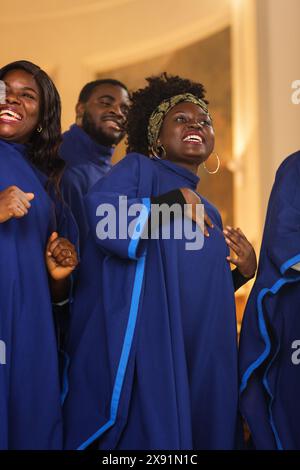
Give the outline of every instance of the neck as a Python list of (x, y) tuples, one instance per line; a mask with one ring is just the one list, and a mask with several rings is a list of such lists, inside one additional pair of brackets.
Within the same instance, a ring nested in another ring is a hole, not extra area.
[(105, 138), (99, 136), (98, 133), (96, 133), (90, 132), (90, 130), (85, 128), (81, 125), (75, 124), (91, 139), (94, 143), (107, 148), (108, 149), (114, 149), (116, 145), (106, 141)]
[(166, 160), (172, 161), (174, 163), (188, 170), (196, 175), (198, 174), (198, 172), (200, 164), (198, 163), (186, 161), (177, 160), (173, 159), (167, 157)]

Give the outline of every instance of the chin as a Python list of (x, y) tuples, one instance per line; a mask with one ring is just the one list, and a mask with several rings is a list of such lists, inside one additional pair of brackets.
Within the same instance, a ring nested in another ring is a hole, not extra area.
[(104, 139), (108, 142), (110, 146), (115, 145), (116, 145), (123, 139), (124, 135), (117, 132), (103, 132), (102, 135)]
[(0, 133), (0, 139), (12, 141), (14, 141), (15, 137), (16, 136), (5, 133)]
[(194, 154), (190, 154), (184, 155), (184, 158), (185, 162), (191, 162), (189, 163), (199, 164), (199, 165), (205, 162), (208, 158), (208, 156), (202, 154), (198, 154), (192, 153)]

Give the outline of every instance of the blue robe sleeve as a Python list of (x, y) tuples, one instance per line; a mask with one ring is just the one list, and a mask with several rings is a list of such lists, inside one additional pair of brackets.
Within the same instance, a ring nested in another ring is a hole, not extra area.
[(105, 253), (109, 253), (125, 259), (130, 259), (135, 260), (145, 254), (146, 240), (141, 240), (147, 224), (150, 212), (151, 203), (149, 195), (143, 198), (143, 194), (139, 194), (139, 171), (140, 163), (137, 155), (131, 154), (118, 163), (109, 173), (96, 184), (88, 194), (85, 199), (90, 231), (96, 243)]
[(85, 210), (84, 198), (88, 191), (89, 186), (88, 183), (87, 178), (84, 172), (76, 167), (67, 167), (64, 173), (62, 180), (62, 191), (63, 197), (65, 201), (70, 208), (72, 212), (77, 223), (81, 242), (86, 240), (89, 230)]
[(290, 387), (286, 387), (289, 381), (296, 385), (299, 376), (293, 372), (293, 365), (289, 358), (292, 340), (298, 327), (299, 288), (297, 284), (300, 280), (299, 273), (292, 267), (300, 261), (300, 189), (299, 180), (300, 160), (298, 152), (285, 160), (278, 170), (270, 198), (266, 220), (257, 277), (246, 306), (241, 330), (239, 359), (241, 380), (240, 389), (240, 407), (252, 433), (253, 441), (256, 449), (295, 449), (291, 431), (294, 422), (298, 425), (299, 419), (295, 413), (295, 405), (293, 408), (293, 394)]
[(266, 249), (269, 257), (279, 271), (281, 275), (288, 276), (295, 276), (300, 275), (291, 267), (300, 261), (300, 177), (298, 165), (289, 165), (288, 163), (282, 165), (277, 172), (276, 178), (270, 201), (267, 220), (268, 226), (273, 228), (266, 233)]

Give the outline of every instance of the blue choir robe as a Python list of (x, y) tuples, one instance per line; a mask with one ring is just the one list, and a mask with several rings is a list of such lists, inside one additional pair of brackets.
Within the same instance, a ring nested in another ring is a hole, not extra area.
[[(67, 377), (68, 389), (64, 404), (65, 449), (85, 449), (99, 437), (98, 449), (233, 449), (235, 445), (238, 399), (237, 340), (233, 282), (227, 258), (228, 251), (222, 232), (221, 218), (217, 210), (203, 198), (205, 208), (215, 225), (201, 250), (189, 251), (185, 249), (186, 239), (139, 239), (150, 214), (150, 198), (184, 186), (196, 190), (198, 177), (189, 171), (169, 161), (153, 160), (145, 156), (133, 153), (127, 156), (113, 168), (109, 174), (96, 184), (85, 200), (91, 229), (84, 252), (73, 307), (68, 350), (71, 362)], [(119, 196), (127, 196), (128, 211), (136, 204), (144, 204), (137, 220), (129, 215), (128, 222), (134, 232), (132, 238), (120, 237), (101, 240), (96, 235), (98, 224), (103, 218), (96, 215), (98, 204), (108, 204), (115, 209), (119, 221)]]
[(19, 219), (13, 218), (6, 222), (0, 224), (0, 340), (5, 346), (5, 363), (0, 363), (0, 449), (62, 449), (62, 430), (61, 395), (58, 367), (57, 348), (45, 256), (46, 245), (51, 232), (58, 230), (60, 234), (66, 235), (69, 229), (76, 230), (60, 203), (56, 207), (52, 199), (45, 190), (46, 177), (31, 165), (27, 159), (25, 146), (0, 140), (0, 192), (10, 186), (15, 185), (25, 192), (32, 192), (35, 196), (31, 203), (31, 207), (27, 215)]
[(241, 410), (250, 428), (255, 449), (300, 449), (300, 435), (299, 431), (300, 413), (299, 399), (300, 393), (300, 365), (297, 365), (297, 343), (300, 339), (300, 272), (293, 268), (300, 260), (300, 151), (286, 159), (278, 169), (269, 202), (264, 231), (257, 277), (247, 304), (242, 325), (240, 345), (240, 388)]
[(84, 197), (93, 185), (111, 169), (111, 160), (113, 149), (99, 144), (90, 138), (88, 134), (78, 126), (73, 124), (68, 131), (63, 134), (63, 141), (60, 148), (60, 154), (67, 164), (62, 180), (62, 191), (64, 199), (71, 209), (77, 223), (79, 229), (80, 241), (80, 247), (82, 248), (88, 233), (88, 223), (84, 203)]

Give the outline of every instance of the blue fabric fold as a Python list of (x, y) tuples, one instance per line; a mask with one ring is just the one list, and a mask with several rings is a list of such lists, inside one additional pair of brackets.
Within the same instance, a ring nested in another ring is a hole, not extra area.
[(240, 392), (241, 410), (250, 428), (254, 444), (257, 449), (300, 449), (300, 442), (296, 424), (300, 418), (296, 398), (300, 391), (299, 372), (291, 360), (291, 345), (300, 328), (299, 310), (300, 306), (299, 280), (300, 274), (291, 267), (300, 261), (300, 196), (299, 187), (300, 165), (300, 151), (286, 158), (278, 170), (270, 198), (264, 232), (257, 277), (247, 304), (242, 325), (240, 345), (240, 375), (241, 379)]
[(0, 224), (0, 283), (1, 287), (0, 306), (0, 339), (6, 343), (7, 360), (5, 365), (0, 365), (0, 448), (12, 450), (46, 450), (62, 449), (62, 419), (60, 401), (60, 389), (56, 340), (45, 258), (45, 251), (48, 238), (53, 231), (60, 231), (55, 203), (43, 187), (47, 178), (31, 166), (27, 158), (25, 146), (13, 144), (0, 140), (0, 192), (12, 185), (19, 187), (22, 191), (34, 193), (34, 198), (31, 202), (31, 207), (27, 215), (19, 219), (13, 218), (6, 222)]
[[(69, 373), (69, 392), (64, 403), (65, 449), (84, 449), (97, 440), (98, 449), (231, 449), (235, 448), (238, 414), (237, 340), (233, 284), (229, 265), (226, 259), (228, 251), (222, 232), (221, 218), (217, 210), (203, 197), (205, 208), (215, 225), (202, 249), (186, 251), (186, 239), (139, 239), (138, 245), (129, 238), (99, 239), (98, 224), (106, 215), (99, 215), (99, 205), (108, 203), (115, 209), (119, 221), (120, 199), (126, 195), (126, 207), (130, 208), (135, 204), (148, 205), (150, 198), (183, 187), (196, 190), (199, 177), (171, 162), (152, 160), (140, 154), (129, 154), (92, 188), (85, 201), (87, 207), (90, 230), (82, 260), (74, 301), (68, 350), (71, 359)], [(141, 212), (138, 219), (128, 217), (127, 228), (133, 223), (138, 235), (149, 214)]]
[(113, 148), (104, 146), (99, 144), (90, 138), (88, 134), (74, 123), (68, 131), (63, 134), (63, 141), (60, 148), (60, 155), (67, 163), (62, 180), (62, 192), (65, 200), (71, 209), (79, 228), (80, 242), (81, 249), (83, 249), (83, 245), (89, 230), (84, 203), (84, 198), (93, 185), (111, 169), (112, 165), (111, 160)]

